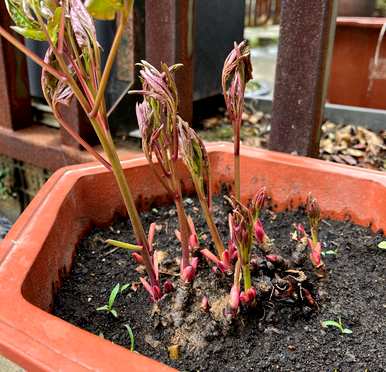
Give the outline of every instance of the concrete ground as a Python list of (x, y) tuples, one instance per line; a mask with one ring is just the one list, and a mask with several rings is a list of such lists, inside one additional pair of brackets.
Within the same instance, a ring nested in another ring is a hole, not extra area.
[(245, 28), (244, 37), (250, 42), (251, 48), (251, 57), (253, 68), (253, 78), (269, 87), (271, 91), (273, 91), (275, 76), (278, 40), (279, 36), (279, 26), (274, 25), (272, 26), (268, 26), (252, 28)]
[(12, 362), (6, 359), (0, 355), (0, 372), (22, 372), (25, 370), (23, 369)]

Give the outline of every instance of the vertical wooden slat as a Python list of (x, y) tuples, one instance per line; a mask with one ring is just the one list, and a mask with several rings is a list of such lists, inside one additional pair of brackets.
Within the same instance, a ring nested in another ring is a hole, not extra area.
[[(0, 127), (3, 127), (15, 130), (23, 128), (32, 124), (32, 113), (30, 99), (26, 59), (22, 53), (18, 51), (9, 43), (0, 37)], [(11, 22), (6, 9), (4, 1), (0, 1), (0, 22), (1, 26), (8, 30)]]
[(168, 64), (182, 63), (185, 67), (176, 73), (176, 81), (180, 97), (180, 112), (184, 119), (191, 122), (193, 114), (193, 59), (194, 37), (194, 0), (146, 0), (146, 57), (148, 61), (159, 68), (160, 62), (164, 62)]

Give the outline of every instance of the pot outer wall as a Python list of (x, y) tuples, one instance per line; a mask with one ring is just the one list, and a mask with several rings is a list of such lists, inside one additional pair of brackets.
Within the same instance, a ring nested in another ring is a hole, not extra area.
[[(113, 175), (101, 165), (90, 163), (61, 169), (52, 176), (14, 225), (0, 245), (0, 354), (17, 363), (29, 371), (102, 371), (163, 372), (172, 371), (169, 367), (136, 353), (130, 351), (70, 324), (50, 314), (54, 295), (65, 273), (69, 272), (77, 243), (94, 226), (108, 226), (117, 214), (123, 214), (124, 209)], [(370, 224), (374, 231), (386, 228), (386, 174), (379, 172), (258, 149), (242, 147), (241, 152), (242, 197), (244, 201), (251, 198), (260, 187), (266, 186), (274, 210), (294, 209), (305, 203), (308, 193), (312, 192), (319, 202), (323, 218), (329, 217), (340, 220), (350, 217), (354, 222), (366, 226)], [(139, 209), (143, 210), (171, 202), (155, 177), (145, 158), (123, 161), (123, 165)], [(224, 183), (231, 184), (233, 177), (233, 144), (215, 144), (208, 147), (212, 170), (214, 191), (218, 193)], [(193, 191), (193, 187), (185, 167), (180, 163), (177, 167), (183, 181), (183, 189), (185, 196)]]
[(386, 110), (386, 38), (383, 39), (380, 49), (380, 53), (378, 66), (375, 66), (374, 60), (376, 48), (380, 31), (386, 19), (373, 17), (366, 18), (348, 17), (338, 17), (337, 22), (333, 54), (327, 100), (331, 103), (352, 106)]
[(355, 17), (371, 17), (374, 13), (376, 6), (376, 0), (339, 0), (338, 7), (338, 16)]

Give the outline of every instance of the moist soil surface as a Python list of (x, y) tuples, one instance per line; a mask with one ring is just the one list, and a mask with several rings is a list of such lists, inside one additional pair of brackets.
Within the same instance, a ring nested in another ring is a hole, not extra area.
[[(376, 247), (383, 238), (382, 233), (374, 234), (368, 229), (344, 222), (326, 220), (321, 223), (320, 235), (325, 251), (335, 251), (336, 255), (331, 254), (324, 257), (328, 274), (326, 279), (317, 280), (308, 261), (303, 269), (312, 285), (310, 290), (317, 303), (313, 308), (290, 301), (266, 301), (253, 311), (242, 310), (236, 319), (225, 320), (223, 310), (233, 277), (212, 272), (206, 261), (201, 257), (196, 279), (192, 288), (178, 289), (166, 295), (157, 306), (151, 303), (147, 293), (139, 282), (141, 270), (127, 251), (108, 246), (103, 242), (109, 238), (135, 243), (130, 225), (126, 219), (118, 218), (113, 224), (106, 228), (95, 228), (79, 244), (71, 271), (64, 281), (54, 300), (54, 314), (71, 323), (129, 349), (132, 343), (125, 325), (129, 325), (134, 333), (136, 351), (183, 371), (335, 371), (386, 371), (386, 252)], [(172, 207), (161, 207), (142, 214), (143, 224), (158, 223), (155, 244), (161, 264), (161, 281), (168, 279), (177, 284), (179, 244), (174, 234), (177, 224), (176, 210)], [(264, 227), (284, 256), (290, 256), (296, 244), (290, 237), (294, 223), (304, 223), (308, 231), (307, 219), (302, 209), (294, 212), (274, 213), (266, 210), (262, 216)], [(210, 247), (208, 231), (197, 202), (193, 199), (184, 199), (187, 212), (193, 217), (202, 245)], [(215, 221), (226, 242), (228, 238), (227, 214), (230, 208), (224, 199), (216, 198), (214, 203)], [(111, 290), (117, 283), (130, 285), (117, 298), (113, 306), (118, 314), (117, 318), (109, 313), (95, 310), (107, 303)], [(321, 322), (327, 320), (340, 320), (353, 334), (341, 334), (337, 328), (323, 328)], [(210, 311), (205, 312), (199, 308), (204, 294), (209, 298)], [(178, 359), (172, 361), (169, 346), (178, 345)], [(259, 270), (252, 275), (259, 276)]]

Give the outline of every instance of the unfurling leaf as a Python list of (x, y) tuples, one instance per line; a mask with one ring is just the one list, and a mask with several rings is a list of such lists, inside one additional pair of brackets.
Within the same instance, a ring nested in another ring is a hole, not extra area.
[[(178, 117), (178, 124), (179, 142), (183, 160), (189, 171), (194, 179), (195, 184), (199, 187), (203, 193), (209, 190), (210, 174), (210, 166), (208, 153), (203, 142), (196, 132), (189, 126), (189, 124)], [(207, 200), (210, 205), (212, 200)], [(212, 196), (208, 195), (209, 199)]]
[[(52, 75), (45, 69), (43, 69), (41, 77), (41, 84), (44, 96), (46, 99), (48, 104), (55, 110), (58, 104), (69, 105), (73, 96), (73, 91), (65, 81), (61, 81), (56, 78)], [(45, 57), (44, 62), (54, 67), (57, 65), (56, 58), (51, 48), (49, 48), (46, 53)]]
[(15, 32), (28, 39), (39, 41), (45, 41), (46, 39), (46, 35), (41, 31), (35, 29), (18, 27), (19, 26), (12, 26), (11, 29), (15, 31)]
[(15, 26), (11, 27), (14, 31), (29, 39), (41, 41), (46, 40), (46, 37), (39, 24), (33, 15), (28, 3), (22, 0), (5, 0), (5, 4), (9, 14), (11, 18), (15, 24)]
[(80, 48), (90, 47), (92, 45), (97, 45), (97, 41), (96, 32), (95, 26), (91, 17), (81, 0), (71, 0), (70, 5), (70, 17), (71, 23), (75, 36), (77, 42)]
[(59, 7), (55, 10), (54, 16), (48, 21), (47, 26), (47, 30), (51, 40), (54, 45), (56, 45), (58, 40), (58, 36), (59, 32), (61, 19), (62, 15), (62, 9), (63, 8)]
[(222, 75), (222, 87), (225, 101), (230, 118), (234, 125), (239, 124), (240, 123), (244, 105), (244, 95), (246, 84), (252, 77), (252, 66), (250, 58), (250, 50), (245, 40), (239, 44), (235, 43), (234, 48), (225, 60)]

